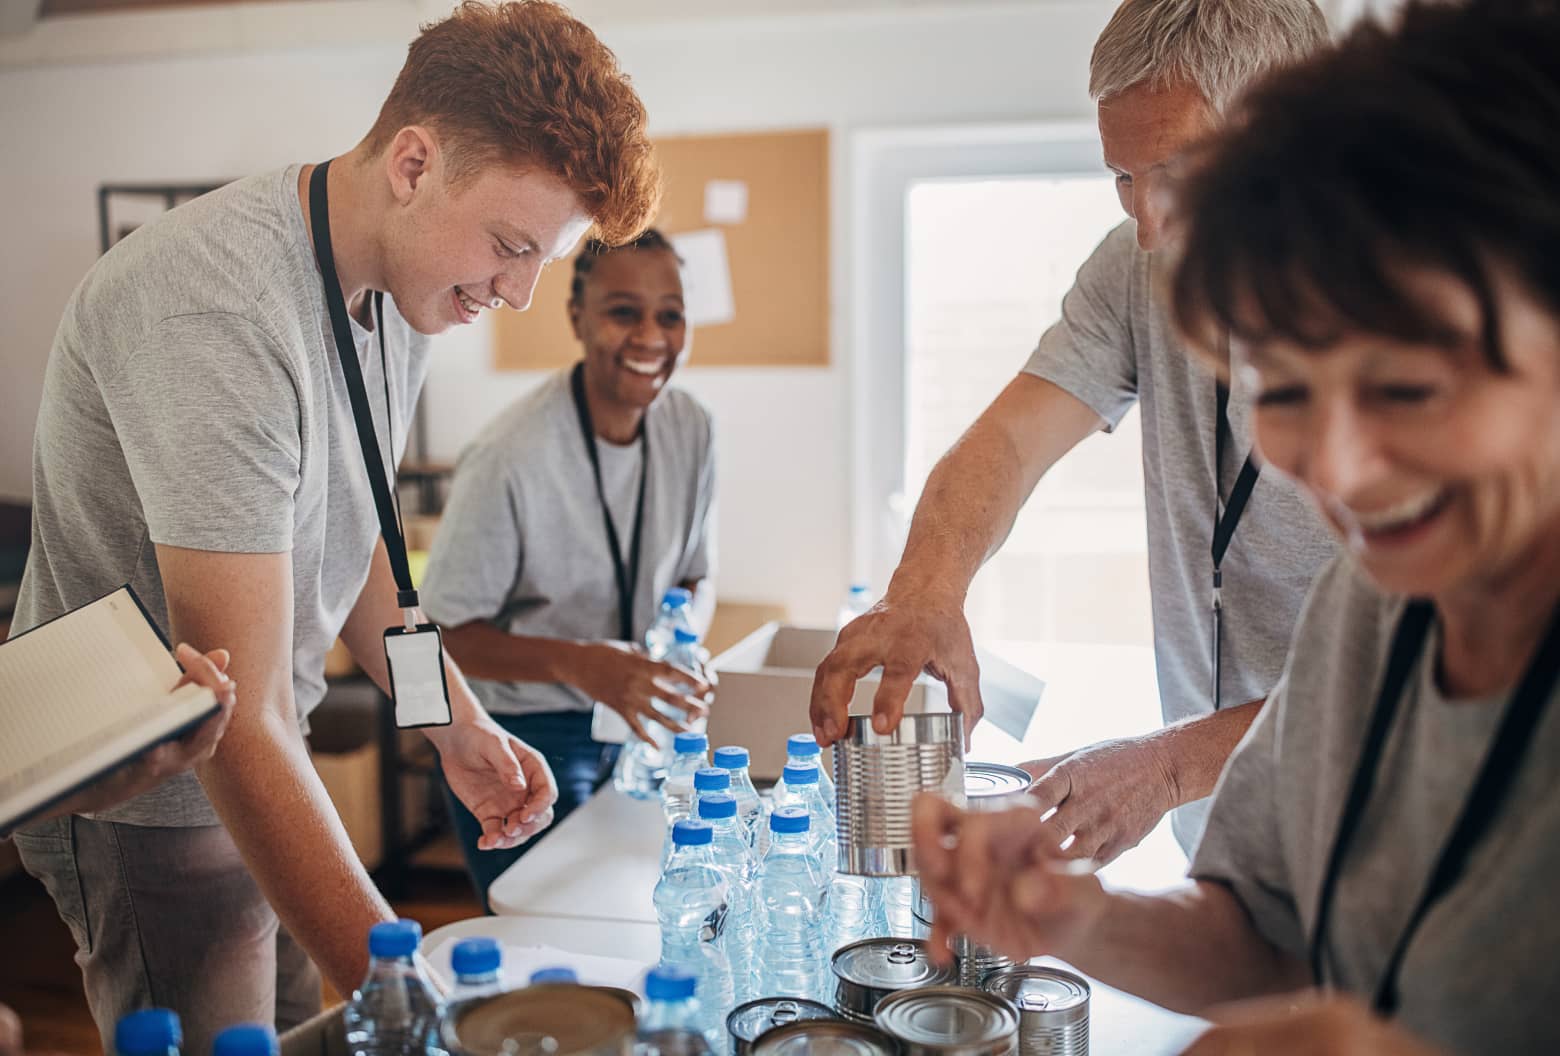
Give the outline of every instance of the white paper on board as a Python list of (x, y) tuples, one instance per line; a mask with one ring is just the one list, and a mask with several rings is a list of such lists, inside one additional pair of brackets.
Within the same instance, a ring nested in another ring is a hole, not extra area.
[(670, 240), (684, 263), (682, 274), (684, 286), (685, 311), (689, 323), (696, 327), (730, 323), (734, 318), (735, 311), (724, 232), (711, 228), (671, 235)]
[(748, 184), (743, 180), (711, 180), (706, 183), (704, 198), (704, 220), (710, 224), (739, 224), (745, 220), (748, 212)]

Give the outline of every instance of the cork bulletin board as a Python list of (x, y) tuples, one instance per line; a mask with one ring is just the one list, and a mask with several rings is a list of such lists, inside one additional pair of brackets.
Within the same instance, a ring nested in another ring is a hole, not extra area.
[[(656, 226), (677, 242), (685, 236), (703, 248), (723, 247), (730, 290), (713, 322), (700, 323), (695, 315), (689, 364), (697, 366), (826, 366), (829, 360), (829, 143), (826, 129), (785, 132), (660, 138), (656, 143), (665, 179), (665, 194)], [(529, 311), (500, 311), (495, 315), (493, 361), (499, 370), (555, 369), (578, 360), (580, 350), (568, 324), (566, 305), (573, 261), (558, 261), (542, 272)], [(701, 251), (685, 275), (685, 284), (710, 270), (702, 265), (715, 258)]]

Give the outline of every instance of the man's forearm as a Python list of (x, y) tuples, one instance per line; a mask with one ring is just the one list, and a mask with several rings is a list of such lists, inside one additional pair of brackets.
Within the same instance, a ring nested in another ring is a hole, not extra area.
[(444, 638), (447, 654), (458, 663), (460, 670), (471, 677), (504, 682), (558, 682), (572, 684), (581, 644), (571, 640), (513, 635), (480, 620), (444, 630)]
[(1225, 885), (1195, 880), (1176, 890), (1152, 895), (1112, 891), (1097, 923), (1075, 949), (1057, 950), (1056, 954), (1092, 977), (1166, 1007), (1197, 1015), (1214, 1004), (1292, 990), (1309, 985), (1305, 965), (1272, 946), (1254, 929), (1245, 910)]
[(288, 730), (286, 720), (270, 714), (258, 722), (234, 723), (212, 761), (198, 770), (204, 788), (267, 899), (291, 934), (302, 944), (336, 990), (349, 995), (366, 973), (368, 930), (375, 924), (395, 917), (355, 855), (340, 819), (309, 759), (296, 724)]
[(1257, 700), (1172, 724), (1150, 735), (1161, 755), (1172, 784), (1173, 806), (1180, 806), (1211, 795), (1226, 762), (1259, 713), (1265, 701)]

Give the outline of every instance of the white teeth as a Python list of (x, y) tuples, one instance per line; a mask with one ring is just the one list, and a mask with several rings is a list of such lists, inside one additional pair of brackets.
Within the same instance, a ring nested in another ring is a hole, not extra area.
[(1369, 532), (1388, 531), (1414, 522), (1425, 516), (1440, 502), (1443, 493), (1437, 490), (1397, 504), (1382, 510), (1366, 513), (1356, 510), (1351, 510), (1352, 515), (1361, 528)]
[(456, 293), (459, 300), (463, 307), (470, 313), (475, 314), (479, 312), (484, 306), (484, 304), (470, 297), (463, 289), (456, 287)]
[(632, 372), (645, 376), (655, 376), (661, 372), (664, 360), (642, 361), (636, 361), (624, 358), (623, 365)]

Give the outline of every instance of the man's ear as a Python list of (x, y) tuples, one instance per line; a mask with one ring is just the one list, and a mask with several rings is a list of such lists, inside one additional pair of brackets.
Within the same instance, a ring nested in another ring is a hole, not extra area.
[(442, 167), (443, 159), (431, 130), (424, 126), (413, 125), (404, 127), (396, 133), (385, 153), (385, 171), (391, 192), (396, 201), (404, 205), (409, 203), (419, 190), (425, 188), (425, 182)]
[(567, 310), (572, 332), (576, 339), (583, 341), (583, 336), (581, 332), (581, 324), (582, 306), (577, 299), (571, 297), (567, 303)]

